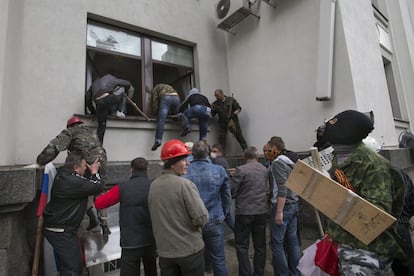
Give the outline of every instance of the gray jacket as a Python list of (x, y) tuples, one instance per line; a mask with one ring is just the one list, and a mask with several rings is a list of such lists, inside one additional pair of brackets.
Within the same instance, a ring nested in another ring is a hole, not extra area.
[(269, 208), (269, 199), (268, 170), (263, 165), (255, 160), (248, 160), (247, 163), (236, 168), (235, 173), (232, 179), (232, 194), (236, 201), (236, 215), (255, 215), (267, 213)]

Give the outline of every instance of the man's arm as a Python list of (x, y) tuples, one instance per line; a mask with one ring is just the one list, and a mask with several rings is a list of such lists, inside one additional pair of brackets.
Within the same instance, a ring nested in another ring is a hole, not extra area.
[(284, 167), (280, 162), (277, 161), (272, 163), (272, 170), (274, 174), (274, 178), (276, 181), (275, 186), (276, 184), (278, 189), (277, 200), (277, 206), (275, 220), (276, 224), (280, 225), (283, 224), (283, 212), (286, 200), (287, 194), (287, 190), (286, 183), (288, 175), (288, 172), (285, 165)]
[(85, 94), (85, 101), (86, 105), (89, 110), (91, 114), (95, 114), (96, 112), (96, 111), (93, 105), (92, 94), (92, 86), (90, 86), (90, 87)]
[(240, 167), (236, 167), (235, 173), (231, 179), (231, 193), (233, 198), (235, 198), (237, 195), (238, 191), (240, 187), (240, 183), (242, 182), (243, 178), (243, 177), (239, 168)]
[(119, 203), (120, 199), (120, 194), (119, 185), (116, 185), (108, 191), (106, 193), (99, 196), (95, 199), (95, 205), (96, 209), (104, 209), (116, 204)]
[(189, 100), (191, 96), (187, 97), (180, 105), (178, 109), (180, 111), (178, 112), (183, 112), (188, 108)]
[(156, 85), (153, 89), (152, 93), (151, 104), (152, 109), (155, 115), (156, 114), (158, 113), (159, 104), (159, 100), (160, 86), (158, 85)]
[(182, 194), (187, 211), (192, 220), (193, 225), (201, 227), (207, 223), (209, 218), (208, 215), (208, 211), (205, 206), (204, 203), (200, 197), (199, 192), (196, 186), (192, 182), (186, 185), (183, 185)]
[(232, 201), (231, 188), (229, 178), (227, 172), (221, 167), (222, 172), (220, 173), (222, 174), (224, 178), (224, 182), (221, 188), (221, 198), (222, 202), (223, 212), (225, 216), (231, 211), (231, 205)]
[(233, 115), (237, 115), (236, 116), (241, 112), (241, 107), (237, 101), (237, 100), (233, 98), (233, 102), (232, 111)]
[(72, 134), (68, 129), (64, 129), (58, 136), (52, 140), (50, 142), (37, 157), (36, 163), (40, 165), (44, 165), (48, 163), (56, 158), (60, 151), (65, 151), (69, 146), (72, 138)]
[(89, 179), (79, 175), (73, 173), (71, 174), (66, 174), (60, 176), (62, 182), (67, 183), (66, 187), (62, 191), (55, 190), (57, 196), (64, 198), (80, 198), (87, 197), (91, 195), (95, 195), (101, 193), (104, 189), (104, 181), (100, 178), (99, 174), (92, 174), (91, 178)]

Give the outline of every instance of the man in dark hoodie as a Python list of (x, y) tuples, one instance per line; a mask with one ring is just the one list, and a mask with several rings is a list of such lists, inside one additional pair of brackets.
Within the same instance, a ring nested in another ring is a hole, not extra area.
[(183, 127), (184, 129), (180, 136), (186, 136), (191, 130), (190, 123), (190, 119), (197, 118), (199, 122), (199, 140), (207, 140), (207, 136), (208, 128), (210, 122), (211, 116), (211, 107), (209, 102), (206, 96), (202, 95), (197, 88), (194, 88), (189, 91), (188, 95), (180, 105), (179, 108), (179, 112), (183, 112), (183, 116), (181, 116)]

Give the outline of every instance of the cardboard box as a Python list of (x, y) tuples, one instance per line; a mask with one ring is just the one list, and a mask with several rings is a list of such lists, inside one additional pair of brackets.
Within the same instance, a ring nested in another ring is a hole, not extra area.
[(365, 244), (369, 244), (373, 240), (396, 221), (394, 217), (333, 180), (325, 176), (320, 172), (302, 161), (298, 160), (288, 179), (286, 184), (288, 188), (292, 190), (318, 210), (327, 216), (355, 237)]

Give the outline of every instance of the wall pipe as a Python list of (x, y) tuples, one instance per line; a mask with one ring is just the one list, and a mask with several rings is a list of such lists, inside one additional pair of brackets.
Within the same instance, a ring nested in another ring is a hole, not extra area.
[(336, 0), (320, 0), (320, 11), (319, 34), (318, 60), (317, 79), (317, 86), (316, 101), (326, 101), (331, 99), (332, 85), (332, 76), (334, 40), (335, 14)]

